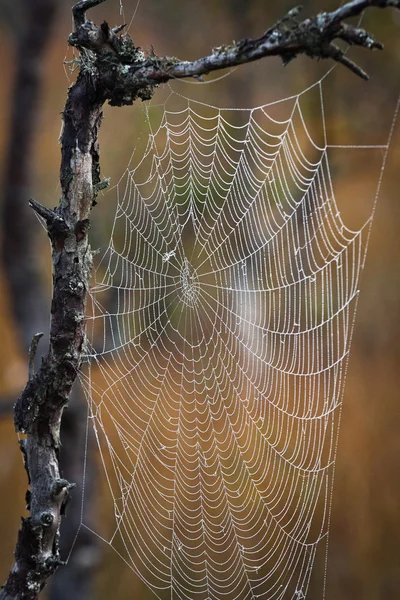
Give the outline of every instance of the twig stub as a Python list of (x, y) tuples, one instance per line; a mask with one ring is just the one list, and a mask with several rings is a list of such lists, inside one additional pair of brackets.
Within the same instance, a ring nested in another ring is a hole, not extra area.
[(33, 337), (29, 350), (29, 380), (33, 379), (35, 373), (34, 370), (34, 364), (38, 345), (40, 340), (43, 336), (44, 335), (41, 331), (41, 333), (36, 333)]
[(127, 34), (117, 37), (122, 28), (111, 29), (107, 24), (100, 26), (85, 20), (85, 11), (100, 4), (106, 0), (82, 0), (73, 7), (75, 30), (69, 41), (81, 51), (80, 72), (76, 82), (69, 90), (63, 117), (61, 181), (62, 194), (58, 208), (52, 211), (31, 199), (30, 205), (46, 222), (53, 249), (53, 287), (52, 314), (49, 349), (37, 374), (33, 373), (33, 348), (30, 363), (30, 378), (15, 407), (15, 423), (17, 430), (27, 435), (21, 442), (30, 488), (27, 498), (31, 516), (22, 522), (15, 553), (15, 562), (0, 596), (0, 600), (35, 600), (54, 571), (61, 564), (58, 546), (59, 528), (71, 486), (59, 474), (60, 421), (81, 365), (85, 336), (86, 301), (92, 264), (92, 254), (88, 241), (89, 215), (101, 185), (99, 159), (98, 136), (104, 102), (119, 106), (131, 104), (138, 98), (149, 100), (158, 84), (177, 78), (199, 78), (213, 71), (246, 63), (268, 56), (279, 56), (287, 63), (301, 53), (316, 58), (328, 58), (341, 63), (363, 78), (367, 75), (333, 43), (337, 39), (369, 49), (382, 47), (368, 32), (344, 23), (345, 19), (359, 14), (368, 7), (400, 7), (400, 0), (353, 0), (330, 13), (324, 13), (312, 19), (297, 21), (298, 11), (293, 11), (257, 39), (249, 39), (227, 46), (219, 46), (210, 55), (193, 62), (182, 61), (172, 57), (145, 56)]

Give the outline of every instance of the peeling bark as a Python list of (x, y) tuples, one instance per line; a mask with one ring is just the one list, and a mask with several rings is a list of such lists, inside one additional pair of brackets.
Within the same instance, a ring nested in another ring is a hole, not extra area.
[(85, 0), (77, 3), (73, 9), (75, 31), (69, 38), (69, 43), (80, 50), (80, 73), (76, 82), (70, 89), (63, 115), (61, 182), (62, 196), (58, 207), (52, 211), (31, 200), (30, 206), (45, 219), (52, 245), (53, 267), (53, 293), (49, 350), (38, 372), (31, 377), (15, 406), (15, 427), (26, 437), (21, 443), (30, 485), (27, 500), (30, 516), (21, 523), (15, 554), (15, 563), (0, 596), (0, 600), (35, 599), (60, 563), (58, 543), (60, 523), (72, 486), (66, 479), (60, 479), (58, 457), (60, 442), (60, 426), (62, 415), (81, 364), (85, 340), (85, 312), (92, 262), (92, 255), (88, 239), (90, 213), (99, 189), (107, 184), (100, 179), (98, 132), (102, 117), (102, 107), (105, 102), (119, 106), (131, 104), (138, 98), (149, 99), (158, 84), (179, 77), (199, 77), (212, 71), (256, 60), (265, 56), (280, 55), (286, 64), (300, 53), (317, 58), (330, 58), (343, 64), (362, 77), (367, 75), (345, 56), (332, 40), (339, 39), (371, 49), (383, 47), (368, 32), (343, 23), (343, 19), (359, 14), (367, 7), (400, 7), (400, 0), (354, 0), (331, 13), (323, 13), (312, 19), (297, 21), (299, 10), (293, 11), (257, 39), (246, 39), (234, 45), (217, 47), (211, 55), (191, 63), (172, 58), (145, 56), (128, 35), (117, 36), (123, 28), (112, 29), (104, 22), (100, 27), (85, 19), (85, 11), (106, 0)]
[(90, 211), (96, 195), (96, 186), (99, 182), (99, 161), (97, 137), (105, 95), (95, 91), (87, 76), (81, 74), (76, 84), (70, 88), (63, 116), (61, 181), (62, 197), (59, 206), (52, 211), (31, 200), (31, 207), (46, 220), (48, 232), (52, 245), (53, 269), (53, 293), (49, 350), (39, 370), (28, 382), (15, 407), (15, 424), (17, 431), (28, 436), (21, 443), (30, 486), (26, 501), (31, 516), (23, 521), (18, 536), (14, 566), (2, 591), (0, 598), (25, 598), (29, 600), (37, 598), (46, 581), (60, 564), (58, 541), (60, 521), (68, 501), (71, 484), (60, 477), (59, 468), (60, 426), (62, 414), (80, 367), (84, 341), (86, 301), (92, 262), (92, 257), (88, 239)]
[[(54, 30), (59, 0), (18, 0), (19, 11), (14, 5), (9, 9), (11, 16), (19, 15), (11, 29), (16, 35), (16, 70), (11, 103), (10, 135), (7, 147), (2, 204), (1, 235), (1, 256), (14, 323), (14, 333), (23, 353), (27, 350), (35, 332), (45, 332), (44, 343), (48, 344), (50, 299), (43, 281), (42, 267), (39, 262), (32, 259), (37, 253), (39, 229), (34, 213), (27, 202), (33, 178), (32, 163), (35, 133), (38, 127), (37, 115), (40, 110), (40, 105), (46, 53)], [(49, 598), (73, 598), (77, 600), (90, 600), (94, 567), (100, 555), (95, 538), (87, 533), (82, 533), (74, 540), (80, 522), (81, 510), (79, 493), (68, 508), (68, 519), (63, 521), (61, 555), (65, 557), (75, 540), (74, 554), (67, 567), (57, 572), (51, 583)], [(67, 415), (63, 418), (61, 436), (63, 446), (60, 453), (61, 472), (73, 481), (78, 479), (82, 467), (86, 432), (86, 403), (82, 393), (76, 389)], [(0, 420), (12, 415), (16, 397), (2, 399), (0, 406)], [(94, 477), (85, 480), (86, 497), (90, 500), (93, 495)], [(35, 352), (31, 352), (29, 370), (33, 372)], [(90, 447), (86, 459), (91, 462)], [(86, 560), (79, 561), (83, 553)]]
[[(105, 22), (99, 29), (90, 20), (83, 23), (69, 39), (69, 43), (79, 48), (85, 48), (97, 54), (98, 58), (107, 56), (109, 64), (103, 59), (99, 75), (108, 89), (108, 99), (111, 105), (131, 104), (147, 87), (147, 93), (152, 94), (155, 86), (173, 79), (190, 77), (199, 78), (213, 71), (228, 68), (270, 56), (280, 56), (285, 65), (301, 54), (318, 59), (330, 59), (342, 64), (364, 79), (368, 79), (368, 75), (357, 65), (335, 44), (333, 40), (339, 40), (371, 50), (382, 49), (383, 45), (365, 30), (343, 22), (347, 18), (357, 16), (370, 7), (385, 8), (389, 7), (400, 8), (400, 0), (353, 0), (334, 11), (321, 13), (314, 17), (299, 21), (301, 7), (295, 8), (258, 38), (247, 38), (233, 44), (219, 46), (213, 49), (212, 54), (192, 62), (182, 61), (174, 57), (139, 56), (128, 35), (117, 39), (116, 30), (110, 30)], [(102, 0), (90, 0), (89, 5), (99, 4)], [(112, 59), (112, 51), (116, 58)]]

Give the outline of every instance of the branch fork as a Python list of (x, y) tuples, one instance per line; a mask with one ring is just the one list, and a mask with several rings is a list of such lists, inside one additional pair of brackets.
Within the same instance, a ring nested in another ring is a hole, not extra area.
[(138, 98), (149, 99), (158, 85), (173, 79), (191, 77), (201, 81), (203, 76), (220, 69), (228, 68), (270, 56), (280, 56), (285, 65), (301, 54), (318, 59), (329, 59), (340, 63), (363, 79), (368, 79), (367, 73), (353, 61), (349, 59), (335, 41), (340, 40), (351, 46), (355, 45), (369, 50), (382, 49), (383, 45), (368, 32), (351, 24), (345, 23), (345, 19), (359, 15), (369, 7), (385, 8), (389, 7), (400, 8), (400, 0), (354, 0), (331, 12), (323, 12), (315, 17), (298, 20), (302, 7), (296, 7), (266, 31), (261, 37), (253, 39), (247, 38), (235, 43), (214, 48), (210, 55), (192, 62), (182, 61), (174, 57), (158, 57), (152, 51), (147, 57), (134, 44), (129, 35), (117, 36), (124, 26), (111, 29), (106, 22), (99, 27), (89, 21), (85, 21), (85, 10), (100, 3), (105, 0), (90, 0), (76, 4), (74, 10), (76, 31), (70, 36), (69, 43), (84, 51), (93, 52), (93, 68), (99, 75), (97, 84), (104, 90), (106, 98), (110, 104), (119, 106), (130, 104)]
[(174, 57), (158, 57), (152, 51), (147, 57), (126, 33), (121, 35), (124, 25), (112, 29), (105, 21), (100, 27), (86, 19), (86, 11), (106, 0), (82, 0), (73, 7), (75, 30), (68, 41), (81, 52), (80, 70), (76, 83), (70, 87), (63, 115), (64, 126), (61, 139), (62, 155), (60, 182), (62, 194), (58, 207), (52, 210), (31, 199), (30, 206), (45, 221), (52, 245), (53, 265), (53, 292), (49, 349), (37, 373), (33, 373), (33, 360), (40, 334), (35, 337), (31, 347), (29, 380), (15, 406), (15, 428), (26, 437), (21, 442), (30, 489), (26, 497), (30, 517), (22, 520), (15, 553), (15, 563), (0, 594), (0, 600), (36, 600), (48, 579), (61, 563), (58, 545), (60, 523), (73, 486), (60, 476), (58, 457), (60, 445), (60, 423), (74, 383), (81, 366), (85, 341), (85, 314), (93, 254), (89, 244), (90, 214), (98, 193), (109, 184), (100, 177), (98, 133), (102, 118), (102, 107), (105, 102), (119, 106), (131, 104), (138, 98), (143, 100), (151, 98), (157, 85), (172, 79), (189, 77), (199, 79), (213, 71), (257, 60), (267, 56), (280, 56), (285, 65), (301, 53), (319, 59), (328, 58), (340, 63), (365, 79), (368, 75), (335, 44), (336, 39), (368, 49), (382, 49), (382, 44), (366, 31), (349, 24), (344, 20), (358, 15), (367, 8), (400, 8), (400, 0), (352, 0), (335, 11), (299, 21), (300, 8), (294, 9), (257, 39), (245, 39), (237, 43), (215, 48), (210, 55), (192, 62), (182, 61)]

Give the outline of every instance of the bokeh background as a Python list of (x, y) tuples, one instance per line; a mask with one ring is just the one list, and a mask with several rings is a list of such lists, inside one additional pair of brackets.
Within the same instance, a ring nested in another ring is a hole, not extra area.
[[(4, 579), (10, 567), (20, 515), (24, 515), (26, 476), (13, 427), (10, 407), (27, 379), (27, 344), (35, 331), (46, 329), (51, 290), (51, 265), (47, 235), (26, 208), (29, 195), (52, 207), (58, 202), (59, 139), (62, 110), (67, 89), (75, 77), (65, 62), (74, 58), (65, 41), (71, 29), (71, 0), (36, 0), (36, 13), (28, 0), (0, 0), (1, 93), (0, 98), (0, 231), (2, 250), (0, 276), (0, 579)], [(399, 203), (400, 120), (395, 127), (372, 231), (366, 267), (362, 279), (360, 299), (345, 392), (333, 497), (326, 591), (326, 600), (395, 600), (400, 588), (399, 507), (400, 413), (400, 336)], [(116, 24), (133, 20), (129, 28), (135, 42), (147, 50), (152, 44), (157, 54), (193, 59), (207, 53), (211, 47), (249, 36), (257, 36), (293, 6), (293, 2), (267, 3), (262, 0), (146, 0), (123, 0), (123, 16), (119, 0), (111, 0), (91, 11), (91, 18)], [(338, 66), (330, 75), (325, 94), (328, 137), (335, 144), (385, 144), (400, 90), (400, 12), (372, 9), (362, 21), (385, 45), (384, 52), (367, 53), (353, 48), (350, 55), (372, 76), (367, 84)], [(297, 93), (323, 76), (331, 65), (300, 58), (284, 69), (279, 59), (269, 59), (242, 67), (223, 79), (207, 86), (175, 81), (173, 90), (218, 106), (251, 107)], [(54, 600), (66, 598), (104, 599), (149, 598), (153, 597), (127, 566), (111, 549), (86, 532), (79, 535), (68, 566), (48, 594)], [(335, 187), (345, 219), (360, 225), (373, 204), (382, 156), (357, 151), (332, 157)], [(106, 109), (100, 138), (103, 175), (117, 181), (127, 165), (138, 133), (143, 127), (143, 112), (134, 108)], [(63, 549), (65, 559), (72, 546), (79, 522), (86, 415), (82, 394), (76, 393), (76, 409), (70, 409), (63, 435), (63, 452), (69, 477), (78, 483)], [(95, 528), (97, 520), (109, 518), (103, 502), (104, 479), (93, 456), (87, 475), (90, 520)], [(111, 193), (104, 195), (94, 215), (93, 246), (105, 246), (115, 204)], [(308, 0), (303, 3), (306, 16), (338, 5), (328, 0)], [(317, 580), (324, 577), (324, 562), (316, 562)], [(32, 126), (27, 128), (21, 115), (31, 114)], [(320, 600), (317, 588), (309, 590), (311, 600)], [(308, 107), (307, 118), (313, 119), (313, 106)], [(69, 459), (72, 438), (73, 458)]]

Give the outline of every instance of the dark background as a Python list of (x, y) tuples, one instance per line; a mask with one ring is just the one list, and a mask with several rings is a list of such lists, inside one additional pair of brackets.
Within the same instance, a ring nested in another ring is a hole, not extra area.
[[(360, 299), (347, 378), (333, 498), (326, 592), (326, 600), (390, 600), (398, 598), (400, 586), (400, 520), (398, 516), (400, 489), (398, 466), (400, 456), (399, 363), (400, 354), (399, 197), (400, 122), (396, 123), (373, 226), (367, 262), (362, 279)], [(0, 97), (0, 199), (3, 217), (0, 227), (2, 241), (12, 236), (22, 257), (21, 265), (7, 261), (0, 271), (0, 392), (4, 408), (0, 422), (0, 579), (4, 579), (10, 567), (20, 515), (24, 514), (26, 479), (8, 405), (25, 384), (27, 372), (26, 341), (32, 335), (18, 311), (21, 291), (13, 294), (10, 285), (14, 272), (29, 266), (39, 284), (29, 302), (33, 333), (47, 320), (51, 277), (49, 248), (46, 236), (36, 218), (25, 220), (4, 211), (13, 109), (17, 100), (13, 88), (22, 36), (28, 27), (26, 1), (0, 1), (1, 92)], [(400, 13), (373, 9), (364, 17), (363, 24), (385, 43), (384, 53), (351, 50), (351, 54), (371, 76), (369, 83), (363, 82), (339, 65), (329, 77), (325, 94), (329, 138), (333, 144), (385, 144), (400, 88)], [(263, 0), (142, 0), (130, 29), (135, 42), (147, 50), (152, 44), (157, 52), (191, 60), (207, 53), (211, 47), (261, 33), (294, 4), (290, 1), (268, 3)], [(25, 148), (22, 140), (14, 149), (13, 164), (21, 164), (29, 153), (30, 171), (25, 182), (24, 203), (30, 196), (52, 207), (58, 202), (58, 186), (60, 117), (67, 89), (74, 76), (62, 62), (74, 58), (65, 41), (71, 29), (71, 2), (54, 1), (57, 13), (45, 38), (49, 40), (39, 61), (42, 73), (39, 101), (31, 106), (31, 91), (24, 92), (26, 105), (34, 111), (34, 132), (30, 148)], [(297, 93), (320, 78), (330, 66), (301, 57), (284, 69), (279, 59), (269, 59), (242, 67), (219, 82), (201, 87), (183, 82), (174, 83), (173, 90), (218, 106), (251, 107)], [(371, 207), (377, 183), (380, 157), (355, 152), (332, 159), (335, 187), (345, 219), (360, 225)], [(117, 555), (103, 543), (95, 552), (87, 539), (87, 553), (80, 556), (94, 566), (95, 599), (151, 598), (151, 594)], [(116, 181), (123, 172), (135, 143), (135, 134), (140, 128), (141, 112), (132, 108), (114, 109), (107, 107), (101, 137), (103, 175)], [(101, 203), (93, 216), (95, 242), (105, 244), (113, 203)], [(121, 22), (118, 0), (111, 0), (90, 12), (94, 20), (108, 19), (113, 25)], [(102, 505), (103, 478), (100, 470), (93, 489), (96, 500), (90, 510), (93, 523), (108, 516)], [(305, 15), (335, 7), (335, 1), (304, 1)], [(124, 0), (125, 20), (129, 23), (136, 7), (136, 0)], [(11, 223), (23, 223), (23, 233), (14, 233)], [(323, 561), (314, 566), (323, 578)], [(82, 571), (80, 576), (90, 579), (92, 571)], [(85, 411), (76, 417), (85, 426)], [(53, 598), (60, 600), (62, 595), (53, 593)], [(13, 208), (18, 210), (16, 193)], [(76, 481), (81, 477), (77, 466)], [(307, 117), (312, 119), (312, 106)]]

